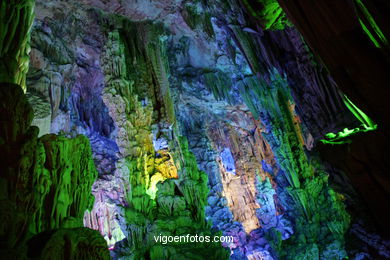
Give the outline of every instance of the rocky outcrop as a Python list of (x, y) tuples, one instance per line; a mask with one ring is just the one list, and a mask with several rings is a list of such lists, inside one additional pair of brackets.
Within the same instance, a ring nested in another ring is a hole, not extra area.
[[(104, 40), (99, 27), (90, 20), (82, 19), (93, 15), (93, 11), (87, 11), (77, 6), (63, 6), (71, 10), (72, 16), (58, 16), (61, 22), (42, 17), (40, 10), (44, 10), (45, 3), (37, 2), (37, 18), (34, 24), (31, 40), (32, 51), (31, 56), (32, 63), (27, 78), (29, 91), (38, 93), (51, 102), (51, 132), (56, 133), (63, 132), (73, 135), (82, 134), (91, 135), (95, 133), (101, 136), (100, 140), (105, 141), (104, 137), (109, 137), (114, 129), (113, 122), (108, 114), (108, 110), (103, 103), (102, 96), (104, 77), (100, 63), (100, 57)], [(75, 27), (73, 31), (68, 31), (71, 26)]]
[[(31, 126), (35, 114), (35, 123), (41, 127), (41, 135), (50, 130), (50, 104), (39, 94), (30, 92), (27, 97), (24, 93), (26, 89), (26, 74), (28, 69), (29, 33), (33, 18), (34, 1), (2, 1), (1, 6), (1, 19), (0, 62), (1, 66), (0, 81), (0, 150), (2, 151), (0, 177), (1, 194), (0, 199), (1, 216), (0, 235), (2, 242), (0, 248), (2, 256), (9, 259), (25, 259), (29, 258), (56, 259), (64, 258), (83, 259), (91, 257), (108, 260), (108, 251), (101, 236), (88, 229), (82, 227), (82, 217), (85, 210), (91, 206), (93, 198), (90, 193), (91, 186), (97, 175), (92, 159), (89, 141), (85, 136), (79, 136), (73, 139), (69, 139), (62, 136), (48, 135), (38, 138), (39, 129), (35, 126)], [(29, 103), (35, 104), (34, 112)], [(77, 226), (79, 229), (69, 229)]]
[[(96, 169), (92, 160), (90, 146), (88, 140), (85, 136), (79, 136), (73, 139), (69, 139), (61, 136), (51, 135), (46, 135), (38, 139), (38, 128), (30, 126), (33, 116), (33, 112), (21, 88), (16, 85), (1, 83), (0, 92), (1, 102), (1, 128), (0, 132), (1, 142), (1, 149), (4, 153), (1, 159), (1, 185), (3, 189), (1, 197), (2, 219), (1, 236), (4, 242), (2, 249), (5, 255), (21, 257), (26, 251), (28, 239), (33, 235), (59, 228), (65, 228), (82, 227), (82, 218), (85, 210), (92, 206), (93, 198), (91, 194), (91, 187), (97, 175)], [(49, 253), (45, 248), (41, 248), (44, 254), (57, 254), (58, 252)]]

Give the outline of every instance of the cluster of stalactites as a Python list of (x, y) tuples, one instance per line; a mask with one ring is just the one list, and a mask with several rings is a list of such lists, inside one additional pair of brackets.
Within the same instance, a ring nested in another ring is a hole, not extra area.
[[(82, 219), (84, 211), (92, 206), (93, 198), (90, 191), (97, 174), (93, 161), (89, 140), (84, 136), (79, 136), (71, 139), (55, 135), (48, 135), (38, 138), (38, 127), (31, 126), (33, 111), (22, 90), (18, 85), (6, 83), (0, 83), (1, 112), (0, 117), (0, 149), (2, 153), (0, 160), (0, 183), (2, 187), (9, 187), (3, 190), (0, 203), (1, 215), (0, 236), (5, 239), (1, 246), (1, 250), (8, 250), (3, 256), (10, 259), (25, 259), (23, 249), (28, 247), (27, 239), (31, 238), (39, 241), (40, 233), (50, 231), (52, 235), (44, 241), (40, 241), (35, 247), (40, 248), (41, 259), (50, 259), (57, 258), (64, 251), (60, 248), (65, 242), (62, 236), (55, 234), (74, 233), (70, 228), (78, 228), (77, 235), (73, 235), (66, 241), (74, 247), (65, 250), (71, 255), (81, 253), (79, 249), (84, 245), (91, 246), (91, 251), (85, 253), (86, 256), (96, 250), (100, 252), (102, 260), (108, 258), (107, 249), (101, 246), (104, 239), (95, 233), (82, 228)], [(50, 250), (54, 244), (59, 245), (56, 252)], [(87, 245), (84, 240), (89, 240)]]
[[(294, 240), (305, 248), (290, 248), (286, 245), (282, 247), (281, 235), (269, 234), (274, 238), (271, 243), (280, 256), (286, 255), (287, 250), (302, 258), (308, 255), (314, 255), (325, 258), (342, 257), (346, 255), (344, 248), (344, 235), (350, 223), (350, 218), (342, 202), (343, 198), (328, 185), (328, 176), (324, 171), (319, 163), (306, 155), (304, 148), (304, 142), (299, 118), (294, 109), (294, 100), (291, 95), (286, 78), (278, 74), (276, 70), (271, 75), (272, 84), (263, 84), (264, 88), (256, 88), (252, 101), (260, 104), (259, 116), (268, 128), (264, 135), (266, 139), (270, 144), (282, 171), (289, 184), (287, 190), (294, 203), (290, 205), (288, 211), (295, 216), (295, 234), (288, 240)], [(338, 247), (337, 255), (331, 250)]]
[[(183, 245), (162, 246), (154, 242), (153, 237), (163, 234), (181, 235), (189, 233), (210, 232), (205, 220), (204, 208), (207, 202), (207, 174), (198, 170), (195, 158), (189, 151), (187, 141), (179, 136), (172, 127), (175, 120), (172, 101), (170, 97), (168, 77), (169, 71), (165, 42), (166, 38), (158, 25), (143, 23), (134, 24), (129, 21), (129, 29), (121, 31), (115, 30), (109, 33), (108, 41), (103, 55), (106, 84), (103, 95), (104, 101), (108, 107), (116, 108), (110, 110), (110, 115), (116, 119), (117, 126), (120, 130), (117, 136), (117, 142), (124, 162), (124, 166), (128, 171), (128, 188), (126, 192), (126, 200), (127, 204), (124, 210), (126, 225), (127, 240), (121, 242), (127, 249), (124, 253), (141, 260), (148, 253), (152, 259), (185, 258), (191, 251), (187, 244)], [(226, 259), (226, 252), (218, 243), (214, 249), (200, 248), (198, 252), (190, 253), (196, 255), (204, 251), (204, 255), (222, 254)], [(157, 109), (160, 116), (155, 117)], [(121, 249), (115, 250), (120, 254)], [(154, 80), (150, 79), (151, 74)]]
[(34, 0), (3, 0), (0, 4), (0, 82), (7, 82), (16, 84), (22, 87), (23, 91), (26, 92), (26, 75), (28, 71), (29, 64), (30, 40), (30, 33), (34, 17)]

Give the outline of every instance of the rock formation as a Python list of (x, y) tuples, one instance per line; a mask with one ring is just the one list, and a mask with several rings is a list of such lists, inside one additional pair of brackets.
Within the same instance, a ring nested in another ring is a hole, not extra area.
[[(1, 83), (1, 157), (2, 209), (1, 235), (5, 240), (2, 250), (12, 258), (129, 259), (376, 259), (390, 257), (385, 211), (389, 185), (387, 176), (388, 128), (384, 86), (389, 66), (389, 28), (382, 11), (390, 6), (382, 0), (321, 1), (247, 0), (212, 1), (160, 0), (152, 1), (120, 0), (36, 1), (34, 13), (32, 1), (2, 2), (0, 31)], [(155, 238), (186, 235), (231, 236), (234, 240), (220, 243), (158, 242)]]
[(19, 0), (15, 1), (11, 0), (6, 0), (1, 2), (1, 10), (0, 17), (1, 21), (0, 28), (0, 69), (0, 82), (7, 82), (16, 84), (21, 86), (24, 91), (26, 91), (26, 74), (28, 70), (29, 64), (30, 40), (31, 27), (34, 19), (34, 0)]
[[(91, 187), (97, 176), (97, 172), (94, 165), (89, 140), (84, 136), (80, 135), (72, 139), (51, 134), (38, 138), (39, 129), (31, 124), (35, 116), (39, 118), (40, 113), (51, 115), (44, 98), (37, 96), (25, 95), (25, 80), (28, 67), (29, 31), (33, 17), (33, 1), (20, 1), (12, 2), (6, 1), (1, 3), (2, 27), (1, 33), (2, 53), (1, 59), (2, 69), (0, 88), (0, 97), (1, 101), (0, 112), (0, 147), (2, 154), (0, 161), (1, 167), (0, 181), (2, 189), (0, 202), (1, 214), (1, 255), (8, 259), (22, 259), (38, 257), (42, 259), (58, 259), (62, 258), (81, 259), (91, 258), (98, 259), (109, 259), (109, 254), (103, 239), (97, 232), (83, 227), (83, 217), (85, 210), (91, 207), (93, 202)], [(32, 109), (29, 101), (35, 103), (36, 113)], [(9, 21), (5, 19), (8, 14)], [(50, 130), (50, 118), (48, 124)]]

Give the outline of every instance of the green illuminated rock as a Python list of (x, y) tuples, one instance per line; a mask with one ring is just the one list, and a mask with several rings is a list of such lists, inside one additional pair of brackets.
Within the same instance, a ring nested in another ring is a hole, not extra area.
[(30, 228), (36, 233), (46, 230), (62, 227), (79, 227), (84, 226), (82, 222), (84, 211), (92, 206), (94, 198), (91, 193), (91, 187), (97, 177), (97, 173), (93, 161), (89, 141), (86, 137), (81, 135), (71, 139), (55, 135), (45, 135), (40, 140), (41, 144), (38, 150), (43, 158), (38, 159), (45, 166), (37, 165), (37, 171), (34, 177), (34, 186), (38, 191), (35, 195), (36, 200), (42, 203), (38, 212), (34, 214), (34, 225)]
[(380, 27), (377, 23), (374, 18), (370, 13), (365, 4), (366, 1), (362, 0), (355, 0), (354, 3), (355, 6), (359, 17), (359, 22), (362, 28), (365, 33), (369, 38), (374, 45), (378, 48), (389, 48), (388, 41), (388, 40), (384, 35)]
[(351, 143), (351, 140), (347, 138), (358, 133), (362, 133), (377, 130), (377, 125), (362, 111), (355, 105), (352, 102), (346, 95), (343, 95), (343, 101), (346, 106), (357, 119), (361, 122), (361, 126), (353, 129), (344, 128), (343, 130), (337, 133), (329, 133), (325, 135), (325, 139), (319, 140), (325, 144), (340, 144)]
[[(72, 139), (54, 135), (48, 135), (38, 138), (38, 127), (30, 126), (33, 116), (33, 112), (21, 88), (17, 85), (6, 83), (0, 83), (0, 99), (2, 100), (0, 112), (0, 148), (3, 153), (0, 159), (1, 170), (0, 181), (1, 190), (0, 201), (1, 214), (0, 229), (0, 236), (4, 242), (1, 246), (1, 250), (6, 251), (5, 256), (19, 254), (18, 258), (25, 254), (28, 247), (28, 240), (31, 236), (61, 228), (65, 232), (72, 233), (72, 240), (77, 240), (76, 235), (63, 228), (83, 227), (82, 223), (84, 211), (92, 206), (93, 198), (91, 194), (91, 187), (97, 175), (93, 161), (89, 141), (84, 135)], [(60, 253), (44, 247), (42, 254), (49, 254), (52, 260), (54, 254)], [(94, 236), (99, 242), (95, 243), (101, 248), (105, 248), (104, 239)], [(82, 234), (89, 240), (88, 230), (83, 228), (79, 230), (77, 234)]]
[(160, 235), (166, 235), (177, 236), (191, 234), (201, 234), (205, 236), (218, 235), (210, 233), (210, 226), (205, 221), (205, 214), (204, 209), (207, 204), (207, 196), (209, 191), (207, 185), (207, 175), (203, 172), (198, 170), (194, 155), (188, 149), (186, 138), (180, 137), (175, 161), (179, 164), (179, 180), (169, 179), (157, 185), (158, 190), (156, 196), (156, 200), (151, 200), (142, 182), (137, 182), (136, 179), (142, 179), (135, 176), (141, 176), (141, 171), (132, 168), (133, 177), (132, 188), (130, 192), (129, 201), (129, 208), (126, 209), (126, 218), (130, 235), (128, 239), (127, 247), (130, 248), (130, 255), (131, 259), (144, 259), (145, 255), (149, 253), (152, 259), (181, 259), (181, 257), (189, 257), (192, 259), (202, 259), (202, 257), (209, 256), (213, 259), (228, 259), (228, 252), (218, 243), (174, 243), (164, 244), (156, 242), (154, 239)]
[(277, 0), (243, 0), (244, 5), (248, 10), (251, 15), (259, 20), (263, 25), (265, 30), (283, 30), (287, 26), (291, 26), (291, 24), (288, 20), (283, 10), (280, 6)]
[(0, 82), (7, 82), (14, 83), (21, 86), (24, 92), (26, 91), (26, 75), (28, 70), (30, 46), (30, 32), (34, 17), (34, 0), (5, 0), (0, 2)]

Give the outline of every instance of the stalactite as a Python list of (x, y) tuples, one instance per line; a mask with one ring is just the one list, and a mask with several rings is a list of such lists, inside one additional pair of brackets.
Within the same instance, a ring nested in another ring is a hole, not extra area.
[(189, 27), (193, 30), (199, 30), (206, 33), (209, 37), (213, 37), (214, 35), (214, 31), (211, 20), (211, 15), (209, 11), (203, 9), (199, 2), (191, 3), (187, 2), (185, 5), (184, 9), (182, 12), (183, 17)]
[(232, 88), (233, 83), (230, 77), (224, 73), (222, 72), (211, 72), (213, 73), (208, 73), (204, 75), (206, 85), (213, 94), (214, 96), (217, 100), (226, 100), (230, 103), (234, 103), (234, 101), (230, 91)]
[(245, 6), (251, 14), (251, 15), (259, 20), (263, 26), (263, 29), (268, 30), (282, 30), (287, 26), (291, 26), (291, 24), (288, 20), (282, 8), (278, 4), (277, 0), (242, 0)]
[[(128, 186), (125, 209), (126, 228), (123, 232), (128, 233), (124, 249), (115, 244), (118, 254), (141, 258), (148, 252), (158, 258), (167, 253), (167, 251), (161, 252), (159, 245), (155, 245), (154, 237), (162, 233), (167, 233), (183, 234), (190, 229), (196, 228), (205, 232), (209, 229), (204, 220), (204, 206), (207, 200), (207, 176), (198, 170), (194, 156), (189, 152), (187, 143), (183, 138), (171, 139), (166, 133), (159, 137), (153, 134), (153, 127), (166, 121), (171, 124), (175, 122), (175, 116), (169, 91), (166, 45), (160, 25), (154, 25), (147, 23), (131, 24), (129, 31), (138, 30), (140, 37), (135, 39), (129, 37), (127, 31), (116, 31), (110, 32), (104, 56), (106, 72), (106, 86), (104, 90), (104, 100), (109, 107), (113, 108), (110, 113), (121, 130), (117, 137), (124, 163), (129, 172), (128, 180), (124, 179)], [(168, 255), (172, 257), (178, 257), (186, 246), (180, 245), (171, 245)], [(165, 137), (169, 144), (165, 147), (156, 146), (158, 138)], [(225, 254), (225, 252), (217, 243), (213, 254)], [(147, 81), (150, 75), (154, 76), (154, 81)], [(151, 87), (146, 93), (144, 83)], [(172, 189), (177, 189), (181, 195), (175, 193)], [(176, 130), (172, 129), (173, 135), (177, 135)], [(105, 235), (109, 231), (104, 229)], [(114, 73), (109, 72), (114, 68)], [(135, 72), (139, 77), (134, 77)], [(127, 51), (123, 51), (126, 45)]]
[(20, 0), (16, 1), (10, 0), (3, 0), (0, 5), (0, 32), (0, 82), (8, 82), (20, 85), (25, 93), (26, 89), (26, 75), (28, 70), (30, 46), (30, 32), (34, 17), (34, 0)]

